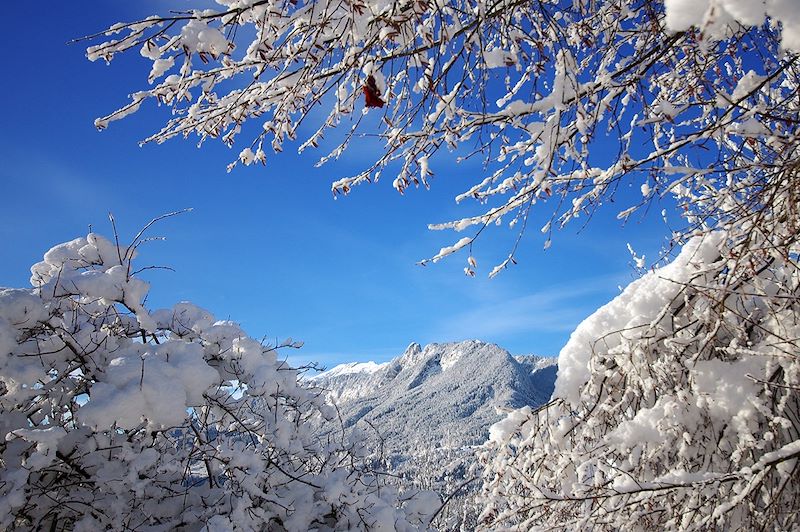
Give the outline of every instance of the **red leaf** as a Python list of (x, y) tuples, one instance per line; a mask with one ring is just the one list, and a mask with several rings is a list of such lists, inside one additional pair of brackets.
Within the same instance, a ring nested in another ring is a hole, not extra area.
[(362, 88), (365, 98), (365, 106), (369, 108), (372, 107), (377, 107), (382, 108), (385, 103), (381, 97), (374, 77), (370, 74)]

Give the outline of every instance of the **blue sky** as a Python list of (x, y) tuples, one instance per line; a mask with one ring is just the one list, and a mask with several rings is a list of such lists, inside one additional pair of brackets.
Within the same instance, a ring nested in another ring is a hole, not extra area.
[[(412, 341), (423, 343), (477, 338), (497, 343), (515, 353), (556, 354), (576, 324), (634, 277), (626, 242), (655, 260), (665, 228), (655, 219), (632, 219), (623, 228), (612, 209), (597, 214), (583, 231), (578, 223), (554, 235), (552, 248), (545, 252), (539, 228), (547, 213), (538, 213), (518, 252), (519, 264), (491, 281), (485, 275), (506, 253), (516, 233), (506, 228), (493, 229), (481, 239), (474, 253), (480, 267), (476, 279), (464, 276), (465, 254), (424, 268), (414, 264), (463, 235), (427, 231), (427, 223), (447, 221), (470, 213), (455, 204), (453, 197), (483, 176), (474, 165), (431, 165), (436, 174), (431, 191), (411, 190), (403, 197), (392, 189), (390, 178), (333, 201), (329, 182), (361, 167), (374, 153), (355, 144), (339, 165), (313, 169), (317, 154), (299, 156), (290, 149), (270, 158), (267, 166), (240, 167), (226, 174), (226, 166), (244, 145), (229, 149), (214, 141), (197, 150), (194, 140), (139, 147), (137, 142), (153, 132), (168, 116), (168, 110), (147, 105), (141, 112), (98, 133), (92, 121), (124, 104), (128, 94), (145, 86), (149, 63), (134, 53), (107, 66), (86, 61), (83, 44), (66, 45), (70, 39), (100, 30), (117, 21), (190, 5), (186, 0), (130, 3), (94, 0), (78, 3), (53, 2), (44, 10), (34, 2), (16, 2), (4, 7), (7, 26), (0, 39), (6, 53), (2, 85), (3, 126), (0, 130), (0, 185), (4, 202), (0, 232), (0, 286), (27, 286), (30, 268), (50, 246), (85, 234), (90, 223), (95, 231), (110, 236), (109, 212), (114, 213), (122, 240), (132, 237), (145, 222), (163, 213), (191, 207), (194, 211), (159, 223), (151, 234), (167, 237), (142, 249), (139, 265), (167, 265), (176, 271), (150, 271), (146, 278), (153, 283), (148, 307), (159, 308), (187, 299), (213, 312), (218, 318), (238, 321), (255, 337), (303, 339), (306, 346), (292, 358), (295, 362), (315, 360), (327, 366), (346, 361), (385, 360), (400, 353)], [(638, 185), (623, 193), (638, 194)]]

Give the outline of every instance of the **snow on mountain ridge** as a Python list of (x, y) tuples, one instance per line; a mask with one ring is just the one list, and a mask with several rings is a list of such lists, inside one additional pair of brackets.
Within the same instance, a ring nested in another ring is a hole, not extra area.
[(326, 371), (311, 377), (312, 378), (330, 378), (342, 375), (353, 374), (370, 374), (376, 372), (388, 363), (377, 363), (373, 361), (368, 361), (366, 362), (356, 362), (340, 364)]
[(535, 372), (558, 364), (558, 357), (550, 357), (532, 354), (527, 354), (525, 355), (513, 355), (514, 359), (519, 363), (530, 367), (532, 372)]
[(500, 418), (497, 410), (545, 403), (550, 397), (556, 369), (553, 359), (532, 356), (514, 357), (501, 347), (478, 340), (468, 340), (463, 342), (435, 343), (422, 347), (417, 343), (410, 344), (403, 354), (384, 364), (366, 363), (345, 364), (309, 378), (313, 384), (327, 390), (329, 400), (339, 407), (345, 427), (353, 427), (361, 421), (378, 431), (389, 449), (399, 449), (414, 454), (414, 449), (423, 449), (432, 444), (459, 447), (482, 444), (488, 436), (489, 426)]

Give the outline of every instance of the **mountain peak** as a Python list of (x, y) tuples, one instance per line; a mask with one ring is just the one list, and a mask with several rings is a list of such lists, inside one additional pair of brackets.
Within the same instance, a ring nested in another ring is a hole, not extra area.
[(412, 360), (416, 358), (421, 354), (423, 350), (421, 345), (416, 342), (411, 342), (408, 346), (403, 353), (399, 358)]
[(400, 356), (383, 364), (366, 363), (341, 365), (310, 379), (315, 385), (328, 390), (330, 400), (339, 407), (346, 427), (351, 427), (364, 420), (396, 448), (408, 448), (411, 441), (420, 446), (444, 445), (456, 448), (482, 443), (486, 438), (489, 426), (499, 419), (497, 408), (516, 408), (527, 405), (535, 406), (549, 399), (555, 377), (555, 367), (545, 375), (538, 371), (535, 364), (521, 363), (499, 346), (478, 340), (469, 340), (461, 342), (433, 343), (423, 347), (414, 341)]

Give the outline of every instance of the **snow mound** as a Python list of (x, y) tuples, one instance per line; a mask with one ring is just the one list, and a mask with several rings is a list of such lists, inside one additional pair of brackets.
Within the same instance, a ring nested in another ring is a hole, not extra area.
[(694, 26), (699, 28), (712, 39), (722, 39), (726, 37), (726, 32), (729, 27), (738, 24), (749, 26), (761, 26), (769, 18), (773, 24), (780, 23), (782, 44), (785, 49), (796, 51), (800, 50), (800, 0), (771, 0), (766, 2), (750, 0), (665, 0), (666, 16), (666, 26), (673, 31), (684, 31)]
[(719, 254), (720, 232), (691, 240), (685, 245), (675, 260), (661, 268), (649, 272), (626, 287), (622, 293), (596, 311), (578, 326), (560, 352), (558, 359), (558, 375), (555, 385), (554, 396), (567, 400), (570, 404), (578, 405), (581, 387), (590, 379), (590, 358), (596, 350), (610, 351), (623, 340), (624, 335), (611, 334), (620, 331), (633, 330), (663, 318), (661, 312), (681, 291), (687, 283), (703, 273), (703, 269), (715, 261)]

